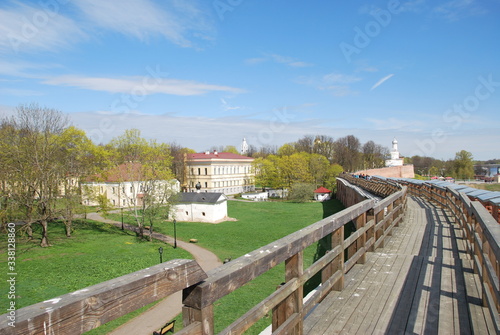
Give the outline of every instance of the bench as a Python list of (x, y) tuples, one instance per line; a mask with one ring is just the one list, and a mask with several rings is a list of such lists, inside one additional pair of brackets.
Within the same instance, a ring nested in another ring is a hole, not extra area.
[(156, 331), (153, 332), (153, 335), (163, 335), (167, 333), (167, 332), (171, 332), (174, 333), (175, 320), (174, 320), (170, 322), (169, 322), (163, 326), (160, 330)]

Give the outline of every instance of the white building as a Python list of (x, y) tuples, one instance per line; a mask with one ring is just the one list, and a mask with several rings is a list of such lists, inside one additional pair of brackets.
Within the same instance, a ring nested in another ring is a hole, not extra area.
[(90, 206), (99, 206), (98, 197), (104, 195), (112, 207), (131, 207), (142, 206), (142, 199), (146, 192), (154, 192), (158, 198), (180, 192), (180, 185), (179, 181), (175, 179), (169, 180), (152, 180), (146, 181), (142, 180), (141, 168), (141, 164), (137, 163), (130, 163), (128, 164), (123, 164), (109, 171), (105, 176), (95, 176), (88, 181), (81, 184), (82, 190), (82, 204)]
[(175, 206), (175, 219), (179, 221), (204, 222), (217, 223), (228, 219), (227, 212), (227, 197), (222, 193), (200, 192), (184, 192), (180, 194), (178, 202)]
[(200, 186), (201, 192), (217, 192), (229, 195), (254, 191), (255, 187), (254, 183), (255, 175), (252, 165), (254, 158), (226, 152), (218, 153), (217, 151), (209, 152), (201, 153), (187, 154), (187, 192), (193, 192), (197, 190), (196, 185)]
[(385, 161), (385, 165), (386, 167), (397, 166), (403, 166), (404, 161), (400, 156), (398, 149), (398, 142), (395, 137), (392, 142), (392, 148), (390, 152), (390, 159), (389, 159)]

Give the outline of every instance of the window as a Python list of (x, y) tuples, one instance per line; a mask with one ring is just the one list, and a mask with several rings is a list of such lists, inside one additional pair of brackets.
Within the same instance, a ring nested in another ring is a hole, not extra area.
[(201, 168), (198, 168), (198, 175), (201, 175)]
[(205, 212), (202, 212), (202, 215), (205, 216)]
[(133, 186), (130, 186), (130, 192), (133, 193)]
[(205, 182), (205, 188), (208, 188), (208, 182)]
[(208, 170), (209, 169), (205, 168), (205, 175), (208, 175)]

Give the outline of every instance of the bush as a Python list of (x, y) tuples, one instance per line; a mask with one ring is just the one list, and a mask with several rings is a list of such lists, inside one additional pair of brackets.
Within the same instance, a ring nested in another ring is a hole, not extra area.
[(312, 200), (314, 195), (315, 185), (307, 183), (294, 183), (291, 188), (291, 192), (288, 199), (294, 202), (306, 202)]

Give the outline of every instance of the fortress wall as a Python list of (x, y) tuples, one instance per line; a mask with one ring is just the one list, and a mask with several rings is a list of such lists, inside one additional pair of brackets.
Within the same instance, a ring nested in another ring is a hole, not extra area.
[(356, 174), (365, 174), (373, 176), (377, 176), (393, 178), (415, 178), (414, 167), (411, 163), (407, 165), (380, 168), (376, 169), (370, 169), (357, 171)]

